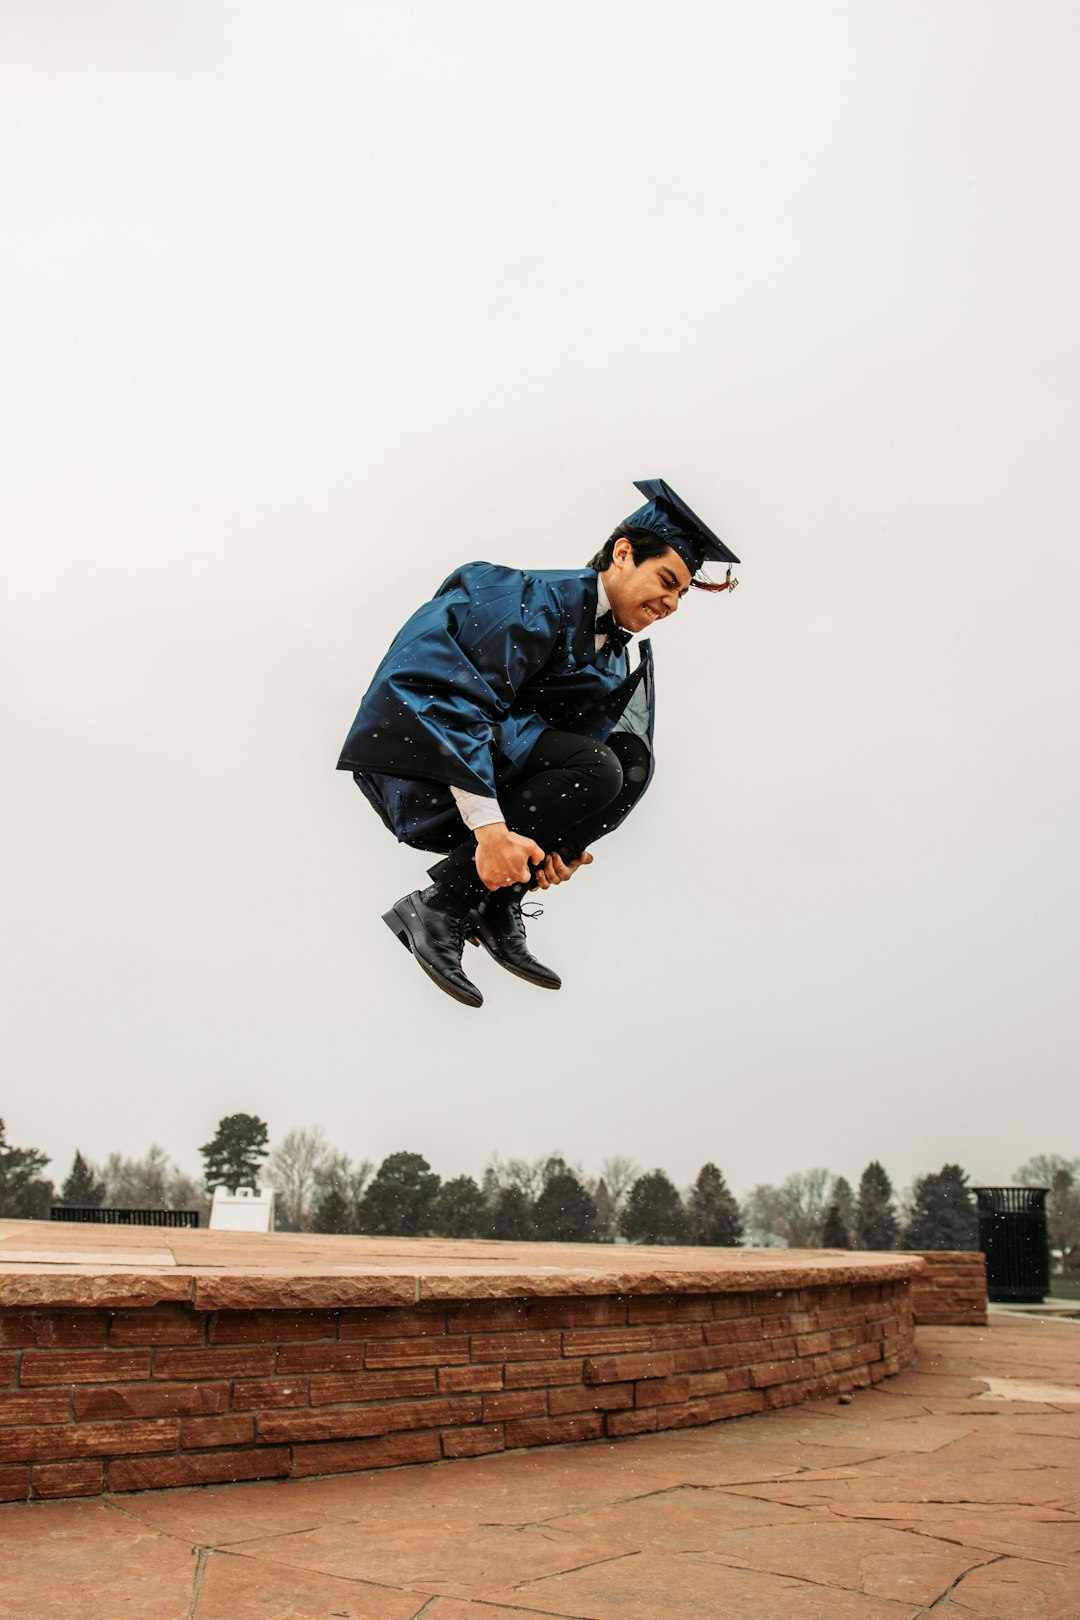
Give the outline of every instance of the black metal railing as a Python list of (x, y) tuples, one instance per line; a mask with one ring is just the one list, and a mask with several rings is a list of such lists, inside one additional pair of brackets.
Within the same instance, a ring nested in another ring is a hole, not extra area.
[(986, 1257), (988, 1299), (993, 1302), (1040, 1303), (1049, 1291), (1049, 1245), (1045, 1201), (1049, 1189), (1026, 1187), (976, 1187), (980, 1248)]
[(143, 1209), (96, 1207), (66, 1206), (53, 1205), (50, 1211), (50, 1217), (53, 1221), (183, 1228), (198, 1228), (200, 1223), (199, 1211), (194, 1210)]

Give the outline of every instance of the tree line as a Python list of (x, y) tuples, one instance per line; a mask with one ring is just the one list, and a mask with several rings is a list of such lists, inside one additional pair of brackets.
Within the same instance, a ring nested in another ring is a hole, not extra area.
[[(205, 1220), (214, 1186), (269, 1185), (277, 1192), (277, 1229), (324, 1233), (546, 1241), (890, 1249), (976, 1249), (977, 1214), (966, 1171), (953, 1163), (922, 1176), (899, 1198), (881, 1162), (871, 1161), (854, 1190), (846, 1179), (821, 1168), (794, 1174), (778, 1185), (759, 1184), (739, 1203), (716, 1164), (705, 1163), (691, 1186), (681, 1191), (661, 1168), (644, 1171), (626, 1157), (613, 1156), (591, 1177), (556, 1153), (533, 1160), (493, 1158), (479, 1181), (468, 1174), (443, 1180), (419, 1152), (393, 1152), (377, 1168), (330, 1146), (320, 1129), (290, 1129), (271, 1153), (267, 1124), (255, 1115), (237, 1114), (222, 1118), (213, 1137), (200, 1150), (204, 1172), (199, 1182), (178, 1169), (159, 1146), (138, 1161), (114, 1153), (99, 1167), (78, 1152), (59, 1193), (42, 1172), (50, 1160), (41, 1150), (11, 1147), (0, 1119), (0, 1217), (48, 1218), (50, 1205), (141, 1208), (197, 1208)], [(1080, 1161), (1040, 1154), (1015, 1171), (1015, 1183), (1050, 1187), (1047, 1205), (1051, 1247), (1061, 1252), (1064, 1270), (1080, 1273)]]

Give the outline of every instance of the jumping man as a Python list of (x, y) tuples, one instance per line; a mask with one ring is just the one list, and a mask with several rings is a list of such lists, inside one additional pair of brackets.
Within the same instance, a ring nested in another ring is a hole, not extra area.
[[(523, 892), (559, 885), (590, 861), (589, 846), (619, 825), (643, 795), (652, 774), (653, 684), (651, 647), (645, 639), (632, 672), (626, 649), (633, 636), (674, 613), (690, 588), (721, 592), (735, 587), (730, 567), (740, 561), (661, 479), (634, 483), (645, 499), (583, 570), (520, 570), (478, 561), (458, 568), (412, 616), (394, 640), (364, 698), (339, 759), (392, 832), (412, 848), (446, 855), (429, 873), (432, 884), (397, 901), (383, 918), (436, 985), (465, 1005), (480, 1007), (483, 997), (461, 968), (465, 939), (481, 944), (502, 967), (533, 984), (557, 990), (560, 976), (536, 960), (528, 948), (521, 909)], [(696, 577), (709, 560), (728, 565), (722, 585)]]

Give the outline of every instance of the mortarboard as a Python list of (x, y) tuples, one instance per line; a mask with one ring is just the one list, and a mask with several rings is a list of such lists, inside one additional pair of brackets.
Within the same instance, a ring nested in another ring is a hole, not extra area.
[(669, 486), (661, 479), (634, 481), (636, 489), (646, 497), (646, 504), (633, 512), (625, 521), (627, 525), (649, 532), (662, 539), (683, 559), (692, 574), (697, 573), (706, 561), (721, 562), (729, 566), (740, 561)]

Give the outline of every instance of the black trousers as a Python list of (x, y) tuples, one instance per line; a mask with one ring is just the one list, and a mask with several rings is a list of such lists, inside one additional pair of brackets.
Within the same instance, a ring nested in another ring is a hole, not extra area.
[[(576, 734), (549, 729), (544, 732), (530, 753), (522, 776), (499, 796), (509, 830), (533, 838), (547, 853), (556, 852), (565, 860), (576, 859), (599, 838), (613, 831), (631, 810), (644, 789), (649, 773), (649, 751), (642, 739), (623, 732), (613, 734), (607, 744), (599, 744)], [(431, 875), (442, 886), (463, 893), (480, 884), (474, 866), (475, 840), (463, 826), (463, 839), (442, 863), (431, 869)]]

